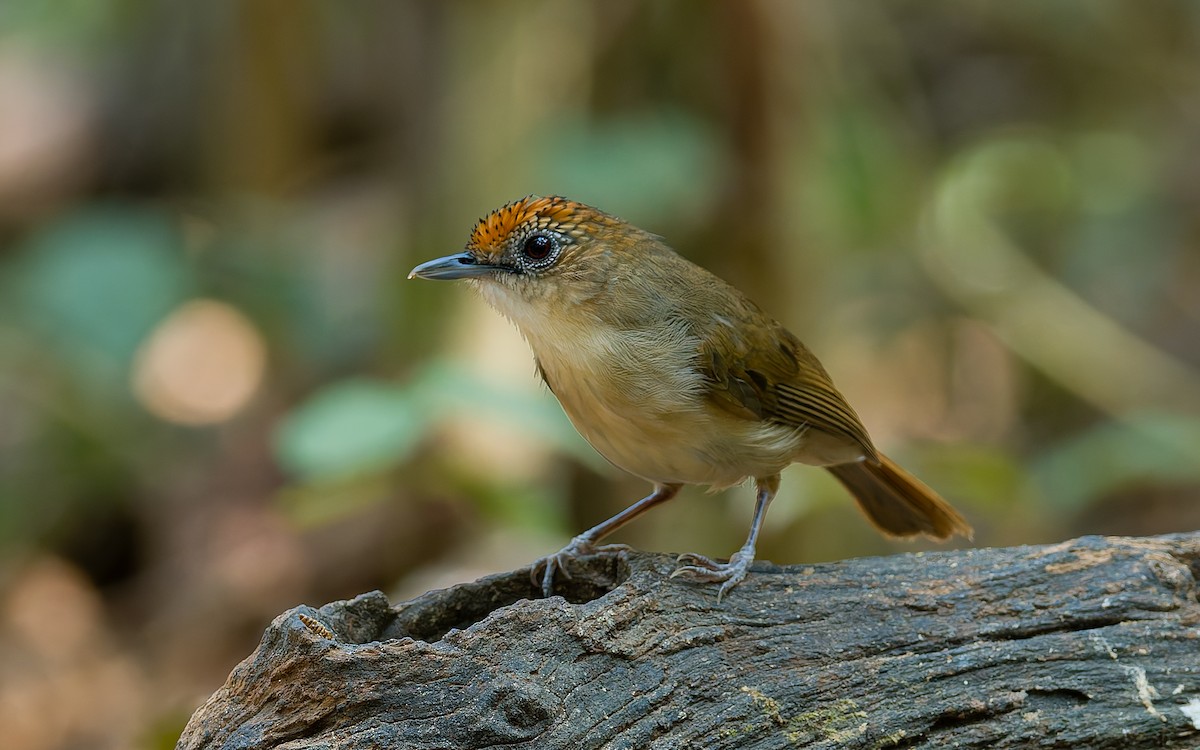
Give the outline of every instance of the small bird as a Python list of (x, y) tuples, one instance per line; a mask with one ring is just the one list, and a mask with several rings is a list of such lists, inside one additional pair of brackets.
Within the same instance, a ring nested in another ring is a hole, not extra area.
[(877, 450), (858, 417), (814, 355), (792, 334), (731, 285), (677, 254), (658, 236), (590, 206), (561, 197), (529, 196), (501, 207), (478, 221), (463, 252), (414, 267), (408, 278), (467, 280), (489, 303), (517, 326), (532, 348), (539, 373), (581, 435), (612, 464), (653, 484), (653, 493), (578, 536), (558, 552), (535, 562), (532, 575), (549, 598), (558, 572), (569, 579), (568, 562), (603, 548), (595, 544), (649, 509), (673, 498), (686, 483), (723, 488), (754, 478), (758, 500), (745, 544), (725, 563), (692, 553), (681, 555), (674, 576), (719, 584), (718, 601), (745, 577), (755, 556), (756, 543), (768, 507), (780, 486), (780, 472), (794, 461), (826, 468), (850, 491), (869, 520), (885, 535), (900, 537), (923, 535), (940, 540), (973, 532), (963, 517), (940, 496)]

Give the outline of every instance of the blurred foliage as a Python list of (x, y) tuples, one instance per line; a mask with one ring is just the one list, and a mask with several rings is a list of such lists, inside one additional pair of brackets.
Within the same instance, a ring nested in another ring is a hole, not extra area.
[[(820, 354), (881, 445), (954, 501), (977, 527), (976, 544), (1043, 543), (1089, 532), (1156, 533), (1200, 527), (1200, 147), (1200, 6), (1180, 0), (971, 3), (470, 0), (359, 2), (0, 1), (0, 635), (0, 735), (21, 748), (166, 746), (186, 714), (252, 647), (268, 618), (299, 601), (317, 603), (379, 586), (404, 594), (525, 563), (623, 507), (647, 489), (599, 460), (539, 384), (521, 337), (461, 287), (404, 280), (413, 264), (460, 249), (476, 217), (523, 194), (567, 194), (632, 220), (747, 291)], [(761, 556), (785, 563), (909, 549), (878, 538), (824, 473), (793, 466), (763, 533)], [(620, 535), (646, 548), (726, 555), (741, 544), (752, 505), (745, 488), (711, 498), (693, 489)]]
[(45, 346), (77, 383), (83, 387), (105, 385), (112, 389), (97, 396), (121, 396), (135, 352), (157, 323), (192, 294), (192, 280), (181, 252), (181, 244), (169, 217), (155, 212), (140, 212), (102, 204), (51, 222), (32, 235), (23, 247), (18, 247), (6, 278), (7, 298), (12, 301), (12, 317), (41, 346)]
[(601, 207), (617, 215), (643, 213), (656, 216), (697, 218), (710, 209), (718, 197), (724, 171), (722, 146), (703, 121), (680, 111), (664, 109), (637, 116), (611, 117), (594, 123), (584, 119), (555, 121), (538, 140), (536, 183), (556, 186), (556, 192)]
[(409, 394), (387, 384), (353, 380), (339, 383), (324, 389), (290, 415), (282, 425), (278, 436), (277, 453), (284, 468), (301, 478), (324, 477), (371, 471), (408, 458), (425, 427)]

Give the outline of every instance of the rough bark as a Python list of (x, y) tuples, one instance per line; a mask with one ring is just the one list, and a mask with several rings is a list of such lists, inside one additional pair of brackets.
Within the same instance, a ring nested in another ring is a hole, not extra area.
[(192, 718), (179, 742), (179, 748), (792, 748), (1200, 748), (1200, 608), (1195, 580), (1200, 569), (1200, 533), (1140, 539), (1090, 537), (1051, 546), (910, 554), (801, 567), (756, 566), (747, 580), (718, 605), (713, 588), (671, 580), (672, 558), (637, 552), (603, 553), (579, 562), (560, 596), (542, 600), (523, 569), (391, 605), (378, 591), (316, 609), (303, 605), (276, 618), (258, 648)]

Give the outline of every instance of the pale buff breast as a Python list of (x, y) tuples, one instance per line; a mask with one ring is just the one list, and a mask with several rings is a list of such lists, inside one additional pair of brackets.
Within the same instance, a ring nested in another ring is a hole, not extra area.
[(527, 328), (514, 318), (532, 347), (549, 385), (578, 432), (608, 461), (630, 473), (656, 483), (676, 483), (730, 486), (749, 476), (770, 476), (790, 463), (804, 431), (734, 419), (704, 407), (702, 376), (691, 365), (698, 344), (682, 323), (668, 323), (651, 332), (612, 332), (600, 325), (578, 326), (562, 320)]
[(553, 314), (509, 297), (504, 287), (480, 286), (484, 297), (517, 325), (531, 346), (549, 385), (578, 432), (611, 463), (650, 482), (732, 486), (746, 478), (773, 476), (795, 461), (821, 465), (852, 461), (858, 456), (847, 454), (844, 441), (831, 442), (821, 433), (775, 423), (743, 419), (711, 407), (704, 398), (704, 380), (694, 363), (699, 342), (682, 320), (664, 320), (649, 330), (617, 332), (596, 320), (569, 314)]
[(613, 366), (612, 354), (580, 348), (568, 359), (542, 353), (538, 356), (548, 382), (575, 427), (597, 451), (616, 466), (652, 482), (702, 484), (721, 487), (735, 484), (748, 476), (774, 475), (791, 461), (800, 431), (733, 420), (704, 407), (698, 390), (699, 376), (693, 372), (646, 367), (633, 374), (626, 366)]

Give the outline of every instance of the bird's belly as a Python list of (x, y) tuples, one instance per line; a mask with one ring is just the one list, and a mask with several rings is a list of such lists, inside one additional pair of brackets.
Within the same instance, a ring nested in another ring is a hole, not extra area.
[(737, 417), (714, 407), (707, 401), (707, 382), (693, 363), (699, 344), (684, 324), (664, 320), (649, 330), (616, 332), (597, 327), (558, 331), (548, 336), (545, 329), (524, 329), (537, 356), (544, 378), (578, 431), (599, 453), (616, 466), (652, 482), (731, 486), (748, 477), (772, 476), (797, 459), (805, 460), (806, 429)]
[(715, 487), (729, 487), (748, 477), (772, 476), (791, 463), (804, 438), (804, 431), (782, 426), (729, 418), (704, 406), (698, 399), (686, 399), (675, 408), (666, 409), (606, 388), (582, 389), (555, 385), (555, 391), (566, 413), (580, 434), (606, 459), (623, 470), (652, 482), (711, 485)]

